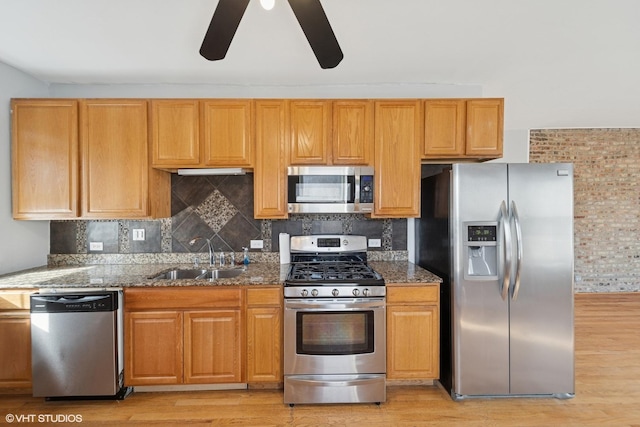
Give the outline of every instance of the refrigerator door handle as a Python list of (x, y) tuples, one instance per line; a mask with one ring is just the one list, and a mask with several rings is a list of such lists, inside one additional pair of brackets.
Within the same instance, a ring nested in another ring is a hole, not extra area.
[(505, 245), (504, 256), (504, 267), (502, 284), (501, 295), (503, 300), (507, 299), (509, 289), (511, 281), (511, 268), (512, 240), (509, 216), (506, 203), (503, 199), (500, 208), (500, 221), (504, 234), (504, 241)]
[(514, 221), (516, 238), (516, 268), (514, 286), (512, 297), (512, 300), (516, 301), (521, 283), (521, 273), (523, 253), (522, 234), (521, 225), (516, 204), (515, 201), (512, 201), (511, 206), (512, 217)]

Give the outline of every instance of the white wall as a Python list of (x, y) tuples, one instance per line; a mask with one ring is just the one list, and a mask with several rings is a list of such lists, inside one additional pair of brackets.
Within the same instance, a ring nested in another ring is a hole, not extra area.
[(25, 97), (49, 97), (48, 86), (44, 83), (18, 70), (0, 62), (0, 211), (0, 274), (46, 264), (49, 250), (49, 221), (16, 221), (12, 219), (11, 196), (11, 154), (10, 99)]

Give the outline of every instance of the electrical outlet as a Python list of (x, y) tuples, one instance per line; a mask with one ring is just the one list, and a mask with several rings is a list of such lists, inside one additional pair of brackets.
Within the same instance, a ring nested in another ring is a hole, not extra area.
[(381, 246), (381, 239), (368, 239), (368, 246), (374, 248), (380, 248)]
[(103, 242), (90, 242), (89, 245), (89, 250), (94, 251), (103, 251)]
[(255, 249), (262, 249), (263, 247), (263, 240), (250, 240), (250, 248)]
[(133, 234), (133, 238), (132, 236), (133, 241), (144, 241), (145, 239), (145, 229), (134, 229), (132, 230)]

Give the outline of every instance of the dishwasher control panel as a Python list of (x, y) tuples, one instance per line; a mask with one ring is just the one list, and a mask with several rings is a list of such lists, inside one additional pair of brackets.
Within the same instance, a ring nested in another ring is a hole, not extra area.
[(118, 306), (118, 291), (106, 291), (108, 292), (90, 293), (60, 294), (35, 294), (31, 296), (31, 303), (30, 305), (32, 313), (43, 312), (90, 312), (113, 311), (117, 310)]

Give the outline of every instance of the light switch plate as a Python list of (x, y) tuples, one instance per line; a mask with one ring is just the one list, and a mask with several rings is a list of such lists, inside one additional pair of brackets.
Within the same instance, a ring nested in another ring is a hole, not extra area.
[(263, 240), (250, 240), (250, 248), (255, 249), (262, 249), (263, 247)]
[(89, 245), (89, 250), (94, 251), (103, 251), (103, 242), (90, 242)]
[(368, 246), (374, 248), (380, 248), (381, 246), (381, 239), (368, 239)]

